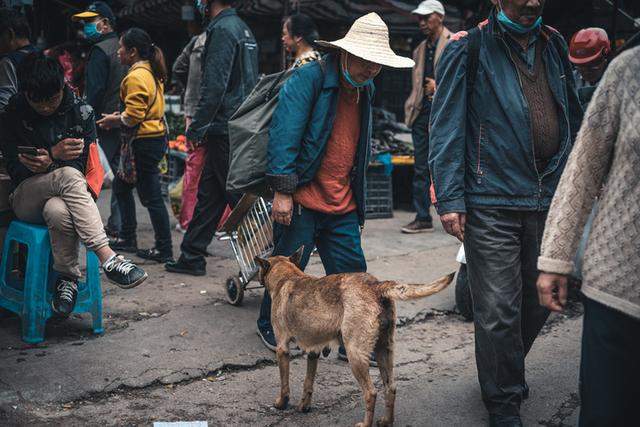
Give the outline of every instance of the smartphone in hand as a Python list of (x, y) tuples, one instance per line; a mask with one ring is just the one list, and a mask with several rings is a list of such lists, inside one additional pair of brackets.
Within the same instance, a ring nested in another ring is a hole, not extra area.
[(36, 147), (30, 146), (17, 146), (17, 150), (19, 154), (21, 154), (33, 156), (38, 156), (39, 154), (38, 150)]

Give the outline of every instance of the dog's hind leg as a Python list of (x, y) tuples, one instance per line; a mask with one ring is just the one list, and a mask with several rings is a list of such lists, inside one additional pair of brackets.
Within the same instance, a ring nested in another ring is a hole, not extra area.
[(317, 370), (319, 354), (312, 352), (307, 355), (307, 368), (306, 377), (304, 381), (303, 391), (303, 395), (300, 403), (297, 409), (301, 412), (308, 412), (310, 409), (311, 400), (313, 392), (313, 386)]
[(283, 410), (288, 407), (290, 390), (289, 383), (289, 353), (288, 348), (289, 340), (279, 342), (276, 351), (281, 383), (281, 388), (279, 397), (276, 401), (274, 406), (278, 409)]
[(396, 388), (394, 374), (393, 350), (394, 346), (393, 337), (395, 328), (392, 322), (391, 327), (381, 331), (375, 351), (376, 357), (378, 363), (382, 381), (385, 388), (385, 400), (386, 412), (385, 416), (377, 421), (377, 427), (383, 427), (392, 426), (394, 421), (394, 412), (396, 393)]
[(377, 394), (369, 373), (369, 352), (350, 351), (355, 349), (350, 347), (348, 342), (346, 342), (347, 353), (349, 362), (353, 373), (361, 388), (363, 393), (366, 410), (363, 422), (356, 424), (356, 427), (368, 427), (372, 426), (373, 422), (376, 398)]

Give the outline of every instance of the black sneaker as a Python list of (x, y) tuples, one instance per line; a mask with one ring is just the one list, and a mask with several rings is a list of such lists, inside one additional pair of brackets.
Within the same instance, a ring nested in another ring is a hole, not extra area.
[[(345, 347), (341, 345), (340, 345), (338, 349), (338, 359), (348, 362), (348, 358)], [(370, 358), (369, 362), (370, 366), (375, 367), (379, 366), (378, 365), (374, 352), (370, 352)]]
[(523, 400), (525, 400), (529, 398), (530, 394), (530, 389), (527, 382), (525, 381), (523, 385)]
[(274, 352), (276, 351), (277, 344), (273, 330), (269, 327), (262, 327), (258, 326), (257, 333), (260, 338), (265, 346), (270, 350)]
[(54, 297), (52, 301), (52, 310), (58, 315), (64, 317), (68, 317), (72, 312), (75, 306), (78, 292), (77, 281), (61, 276), (57, 281)]
[(490, 427), (522, 427), (523, 425), (521, 419), (519, 415), (508, 415), (494, 414), (490, 414), (490, 424), (489, 422)]
[(181, 257), (178, 261), (170, 261), (165, 264), (166, 271), (174, 273), (186, 274), (194, 276), (206, 276), (206, 268), (204, 265), (198, 266), (186, 263)]
[(121, 288), (126, 289), (134, 288), (144, 282), (148, 276), (144, 270), (136, 265), (131, 260), (125, 259), (122, 255), (117, 255), (103, 265), (103, 269), (107, 278)]
[(127, 239), (118, 237), (109, 241), (109, 245), (111, 249), (117, 252), (136, 253), (138, 250), (137, 244), (137, 240), (134, 238)]
[(402, 228), (401, 231), (406, 234), (415, 234), (434, 231), (433, 225), (431, 221), (420, 220), (416, 219)]
[(154, 261), (160, 263), (165, 263), (173, 261), (173, 257), (171, 253), (163, 253), (154, 247), (150, 249), (141, 249), (136, 252), (137, 256), (144, 259)]

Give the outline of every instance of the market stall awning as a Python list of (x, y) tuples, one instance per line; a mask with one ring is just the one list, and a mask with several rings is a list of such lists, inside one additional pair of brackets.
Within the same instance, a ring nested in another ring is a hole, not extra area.
[[(289, 0), (288, 10), (290, 14), (298, 11), (309, 15), (316, 20), (340, 23), (349, 23), (366, 13), (373, 12), (380, 14), (390, 27), (393, 32), (412, 33), (416, 29), (415, 19), (410, 13), (418, 4), (420, 0)], [(140, 0), (130, 2), (119, 11), (118, 16), (135, 22), (158, 26), (174, 24), (181, 20), (181, 9), (184, 4), (184, 0)], [(282, 17), (285, 12), (285, 2), (281, 0), (238, 0), (235, 7), (242, 15), (250, 17)], [(448, 11), (455, 12), (455, 8), (447, 6)]]

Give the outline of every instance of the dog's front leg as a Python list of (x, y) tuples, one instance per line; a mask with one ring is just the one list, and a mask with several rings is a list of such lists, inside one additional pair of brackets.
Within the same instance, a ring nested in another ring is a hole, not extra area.
[(288, 344), (284, 346), (279, 345), (276, 351), (280, 376), (281, 384), (280, 396), (275, 403), (275, 408), (282, 410), (286, 409), (288, 406), (290, 390), (289, 383), (289, 359)]
[(308, 412), (310, 408), (311, 401), (313, 390), (313, 386), (317, 370), (319, 354), (311, 352), (307, 357), (307, 370), (303, 388), (303, 395), (299, 405), (297, 409), (301, 412)]

